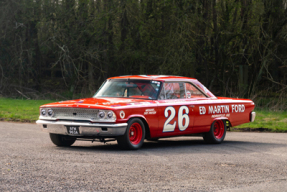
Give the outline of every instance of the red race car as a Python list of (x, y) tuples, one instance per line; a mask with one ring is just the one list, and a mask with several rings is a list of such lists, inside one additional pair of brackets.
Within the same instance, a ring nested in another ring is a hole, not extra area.
[(95, 95), (91, 98), (57, 102), (40, 106), (40, 118), (36, 123), (40, 125), (42, 130), (49, 133), (53, 143), (58, 146), (70, 146), (77, 140), (85, 140), (106, 142), (116, 140), (121, 147), (127, 149), (138, 149), (144, 144), (144, 139), (151, 140), (156, 140), (160, 138), (178, 136), (191, 136), (193, 135), (202, 136), (207, 143), (220, 143), (224, 140), (227, 128), (233, 126), (254, 121), (256, 115), (253, 111), (255, 105), (251, 100), (220, 97), (215, 96), (203, 85), (197, 80), (193, 78), (173, 76), (160, 76), (138, 75), (136, 76), (122, 76), (110, 78), (105, 81)]

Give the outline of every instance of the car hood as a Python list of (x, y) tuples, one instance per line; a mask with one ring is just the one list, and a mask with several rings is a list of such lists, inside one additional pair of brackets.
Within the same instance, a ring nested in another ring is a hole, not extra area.
[(155, 103), (155, 101), (151, 100), (140, 99), (124, 98), (108, 98), (104, 97), (106, 98), (89, 98), (73, 100), (63, 101), (52, 103), (46, 104), (41, 106), (41, 108), (44, 107), (72, 107), (91, 108), (110, 108), (121, 107), (130, 105), (134, 105), (144, 103)]

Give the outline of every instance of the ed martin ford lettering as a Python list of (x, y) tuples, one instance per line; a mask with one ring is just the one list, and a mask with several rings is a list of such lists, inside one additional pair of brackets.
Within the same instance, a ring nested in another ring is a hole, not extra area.
[(197, 80), (193, 78), (170, 76), (160, 76), (140, 75), (138, 76), (123, 76), (110, 78), (106, 80), (95, 95), (91, 98), (58, 102), (44, 105), (40, 107), (40, 116), (37, 122), (43, 131), (48, 132), (53, 143), (58, 146), (70, 146), (77, 140), (86, 140), (106, 142), (116, 140), (122, 148), (131, 149), (139, 149), (143, 144), (145, 139), (154, 141), (160, 138), (176, 136), (202, 136), (207, 143), (221, 143), (225, 137), (227, 126), (234, 126), (254, 121), (255, 117), (254, 104), (251, 100), (220, 97), (216, 97), (204, 86)]

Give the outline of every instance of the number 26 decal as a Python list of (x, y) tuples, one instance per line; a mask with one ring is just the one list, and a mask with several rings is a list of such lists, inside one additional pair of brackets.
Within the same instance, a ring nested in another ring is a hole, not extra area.
[[(179, 130), (182, 131), (186, 130), (187, 126), (188, 128), (189, 122), (190, 120), (188, 115), (189, 111), (188, 107), (186, 106), (181, 106), (178, 111), (178, 122)], [(176, 112), (174, 108), (172, 107), (167, 107), (164, 112), (165, 117), (168, 118), (164, 124), (163, 132), (172, 132), (175, 130), (176, 124), (176, 120), (173, 124), (169, 124), (174, 118), (176, 114)], [(185, 119), (185, 123), (183, 126), (183, 119)], [(170, 111), (170, 117), (168, 111)], [(185, 113), (182, 112), (185, 111)]]

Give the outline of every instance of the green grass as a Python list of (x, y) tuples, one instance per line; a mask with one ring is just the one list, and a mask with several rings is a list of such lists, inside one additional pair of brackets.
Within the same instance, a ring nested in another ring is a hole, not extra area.
[(46, 100), (27, 100), (0, 98), (0, 120), (5, 121), (29, 122), (34, 122), (38, 119), (39, 115), (39, 106), (40, 106), (47, 103), (55, 102), (56, 101)]
[[(39, 116), (39, 106), (45, 104), (50, 103), (56, 101), (48, 100), (20, 100), (14, 99), (0, 98), (0, 120), (5, 121), (31, 122), (35, 122)], [(255, 122), (245, 124), (231, 128), (231, 130), (235, 128), (238, 129), (248, 128), (255, 129), (262, 128), (266, 128), (271, 129), (268, 131), (277, 132), (287, 132), (287, 112), (276, 112), (265, 110), (256, 110), (256, 117)]]
[(256, 113), (256, 117), (254, 122), (250, 123), (243, 124), (235, 127), (233, 128), (249, 128), (253, 129), (258, 128), (266, 128), (273, 132), (287, 132), (287, 113), (286, 111), (282, 112), (278, 112), (265, 110), (257, 110)]

